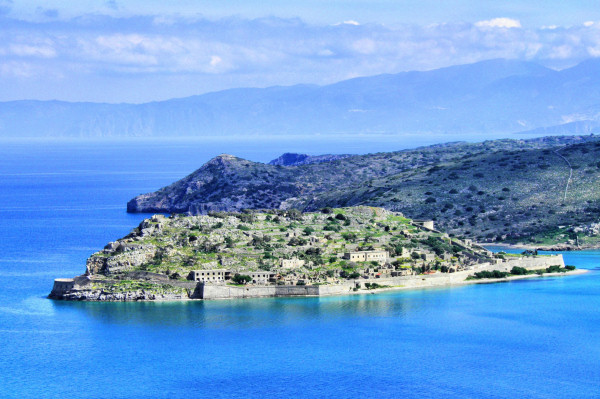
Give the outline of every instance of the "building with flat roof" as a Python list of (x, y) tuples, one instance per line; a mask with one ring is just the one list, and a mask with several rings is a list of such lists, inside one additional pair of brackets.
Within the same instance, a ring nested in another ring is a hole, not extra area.
[(223, 269), (214, 269), (210, 270), (192, 270), (188, 276), (188, 280), (203, 282), (209, 282), (216, 283), (231, 279), (231, 271)]
[(349, 260), (354, 262), (358, 262), (375, 261), (381, 263), (385, 263), (388, 258), (388, 252), (381, 250), (373, 250), (369, 251), (364, 251), (348, 252), (344, 254), (344, 259)]

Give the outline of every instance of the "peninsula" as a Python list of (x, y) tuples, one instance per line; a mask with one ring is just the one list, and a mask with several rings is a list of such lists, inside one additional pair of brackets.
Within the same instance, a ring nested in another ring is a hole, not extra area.
[(212, 211), (240, 211), (244, 209), (299, 209), (305, 212), (316, 211), (324, 207), (375, 206), (403, 213), (414, 218), (434, 220), (441, 230), (479, 242), (528, 245), (539, 249), (580, 249), (600, 247), (600, 191), (596, 189), (600, 180), (600, 140), (596, 135), (553, 137), (525, 140), (497, 140), (478, 143), (451, 143), (394, 152), (347, 156), (306, 156), (286, 154), (268, 164), (250, 161), (224, 154), (216, 157), (186, 177), (154, 192), (139, 195), (127, 204), (128, 212), (205, 214)]
[(324, 208), (316, 212), (303, 213), (295, 209), (236, 212), (212, 212), (207, 215), (190, 216), (157, 214), (145, 220), (127, 236), (111, 243), (88, 259), (85, 274), (74, 278), (56, 280), (50, 298), (67, 300), (110, 301), (213, 299), (280, 296), (304, 296), (337, 295), (383, 289), (415, 288), (502, 280), (573, 270), (565, 266), (561, 255), (549, 256), (494, 254), (467, 239), (460, 239), (436, 230), (432, 220), (411, 220), (399, 213), (375, 207), (359, 206), (343, 208)]

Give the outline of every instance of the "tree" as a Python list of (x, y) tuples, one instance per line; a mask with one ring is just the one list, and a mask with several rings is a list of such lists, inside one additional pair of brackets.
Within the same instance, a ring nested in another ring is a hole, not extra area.
[(303, 229), (303, 233), (308, 236), (309, 235), (311, 235), (315, 230), (311, 227), (306, 227)]
[(250, 276), (246, 275), (241, 275), (237, 273), (232, 277), (232, 281), (237, 284), (246, 284), (251, 281), (252, 281), (252, 278)]
[(294, 220), (302, 220), (302, 212), (297, 209), (292, 208), (288, 210), (287, 209), (286, 215), (289, 219)]

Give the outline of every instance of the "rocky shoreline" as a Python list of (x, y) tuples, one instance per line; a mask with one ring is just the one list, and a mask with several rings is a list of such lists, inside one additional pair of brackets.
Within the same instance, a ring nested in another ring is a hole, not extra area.
[[(208, 299), (194, 297), (189, 295), (179, 294), (158, 294), (150, 292), (140, 291), (117, 293), (107, 293), (100, 291), (74, 291), (70, 293), (62, 295), (50, 294), (48, 298), (57, 300), (76, 301), (103, 302), (162, 302), (185, 301), (217, 300), (236, 299), (232, 297)], [(395, 291), (450, 287), (454, 287), (475, 284), (489, 284), (507, 282), (525, 279), (568, 276), (585, 274), (590, 270), (578, 269), (562, 273), (546, 273), (542, 275), (535, 274), (492, 279), (468, 280), (446, 284), (415, 286), (394, 286), (371, 289), (361, 289), (356, 291), (350, 290), (344, 292), (328, 294), (301, 295), (307, 297), (330, 296), (358, 295), (373, 294), (385, 292)], [(253, 298), (262, 298), (270, 296), (256, 296)], [(244, 297), (245, 300), (251, 297)]]
[(530, 257), (508, 260), (500, 264), (490, 264), (480, 265), (471, 269), (448, 274), (437, 273), (425, 275), (418, 275), (381, 279), (355, 279), (340, 284), (300, 286), (261, 286), (243, 287), (220, 284), (190, 283), (173, 283), (174, 285), (156, 283), (155, 288), (146, 288), (120, 292), (107, 292), (95, 286), (100, 280), (90, 276), (80, 276), (73, 279), (57, 279), (49, 298), (53, 299), (74, 301), (122, 302), (208, 300), (254, 298), (265, 297), (303, 297), (348, 295), (373, 293), (398, 290), (417, 289), (503, 282), (529, 278), (585, 274), (587, 270), (575, 270), (537, 274), (515, 275), (499, 278), (469, 279), (474, 273), (482, 271), (496, 271), (507, 272), (516, 266), (531, 270), (539, 270), (545, 267), (565, 265), (561, 254), (552, 256)]

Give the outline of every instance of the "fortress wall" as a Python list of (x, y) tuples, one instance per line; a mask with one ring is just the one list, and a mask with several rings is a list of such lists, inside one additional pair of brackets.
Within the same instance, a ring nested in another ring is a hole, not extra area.
[[(556, 265), (564, 267), (564, 261), (562, 255), (538, 257), (525, 257), (518, 259), (513, 259), (497, 264), (485, 263), (468, 270), (452, 273), (437, 273), (429, 275), (407, 276), (385, 278), (348, 280), (335, 285), (281, 286), (272, 285), (264, 286), (236, 286), (177, 281), (159, 281), (180, 288), (184, 288), (190, 293), (190, 297), (196, 299), (218, 299), (272, 297), (301, 296), (322, 296), (351, 294), (356, 286), (365, 287), (365, 283), (376, 283), (383, 286), (410, 288), (419, 288), (439, 286), (464, 284), (467, 277), (478, 271), (487, 270), (509, 271), (515, 266), (524, 267), (531, 270), (542, 269)], [(89, 291), (86, 286), (91, 282), (89, 276), (79, 276), (72, 279), (56, 279), (50, 297), (60, 299), (71, 295), (84, 294)], [(129, 300), (125, 295), (122, 299), (115, 296), (115, 300)], [(132, 297), (131, 300), (138, 300), (138, 297)], [(174, 299), (180, 298), (178, 293)]]
[(557, 255), (548, 256), (540, 257), (524, 257), (520, 259), (510, 260), (502, 264), (502, 265), (506, 264), (510, 267), (509, 270), (516, 266), (523, 267), (530, 270), (542, 269), (547, 267), (557, 265), (561, 267), (565, 267), (564, 260), (562, 254)]
[(202, 286), (201, 298), (206, 299), (246, 298), (261, 297), (297, 296), (314, 296), (319, 295), (319, 286), (255, 286), (239, 287), (224, 285), (207, 285)]
[(515, 266), (524, 267), (531, 270), (540, 269), (555, 265), (565, 266), (562, 255), (540, 257), (526, 257), (496, 264), (484, 263), (472, 269), (453, 273), (437, 273), (429, 275), (407, 276), (372, 279), (361, 279), (346, 281), (340, 284), (330, 285), (304, 286), (256, 286), (238, 287), (223, 285), (204, 285), (201, 298), (208, 299), (242, 298), (263, 297), (294, 296), (314, 296), (345, 295), (353, 292), (353, 288), (359, 285), (364, 288), (366, 283), (376, 283), (383, 286), (410, 288), (420, 288), (450, 285), (464, 284), (467, 277), (478, 271), (489, 270), (509, 271)]

